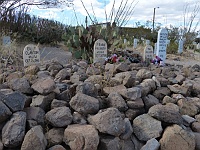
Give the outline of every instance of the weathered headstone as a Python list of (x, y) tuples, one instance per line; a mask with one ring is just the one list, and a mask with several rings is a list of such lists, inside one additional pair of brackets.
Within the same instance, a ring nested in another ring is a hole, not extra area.
[(29, 45), (25, 46), (23, 53), (23, 58), (24, 66), (28, 66), (36, 64), (39, 64), (40, 62), (40, 54), (38, 46), (31, 44), (27, 44)]
[(146, 45), (149, 45), (150, 44), (150, 40), (146, 40)]
[(156, 54), (157, 48), (157, 43), (155, 43), (154, 46), (154, 54)]
[(166, 57), (166, 53), (167, 43), (168, 33), (167, 29), (163, 28), (164, 29), (160, 29), (158, 32), (157, 44), (157, 48), (156, 55), (161, 58), (164, 63), (165, 63)]
[(4, 47), (6, 45), (10, 45), (11, 44), (11, 40), (10, 36), (3, 36), (2, 40)]
[(124, 39), (124, 44), (126, 44), (127, 43), (127, 39)]
[(137, 46), (138, 39), (134, 38), (134, 42), (133, 40), (134, 44), (133, 46), (136, 50)]
[(183, 40), (181, 38), (179, 41), (178, 52), (179, 54), (183, 52)]
[(149, 61), (153, 59), (153, 47), (151, 45), (147, 45), (144, 50), (143, 60), (145, 61)]
[(196, 49), (200, 49), (200, 44), (199, 42), (196, 46)]
[(104, 60), (107, 58), (107, 45), (106, 41), (103, 40), (103, 39), (99, 39), (94, 43), (94, 47), (93, 60), (94, 58), (93, 62), (96, 62)]

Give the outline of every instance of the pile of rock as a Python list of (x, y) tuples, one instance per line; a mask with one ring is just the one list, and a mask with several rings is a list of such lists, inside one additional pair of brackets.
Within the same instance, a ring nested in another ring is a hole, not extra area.
[(200, 149), (200, 78), (200, 65), (195, 65), (192, 67), (186, 68), (182, 66), (167, 66), (160, 68), (154, 66), (144, 67), (140, 64), (136, 64), (127, 62), (116, 64), (108, 64), (104, 65), (100, 63), (93, 65), (88, 65), (84, 60), (77, 63), (73, 62), (64, 66), (57, 62), (53, 62), (40, 67), (32, 65), (26, 68), (24, 72), (16, 71), (7, 75), (4, 83), (0, 84), (0, 128), (1, 132), (0, 149), (43, 150), (63, 150), (67, 149), (78, 150), (93, 150), (97, 149), (102, 150), (159, 150), (196, 150)]

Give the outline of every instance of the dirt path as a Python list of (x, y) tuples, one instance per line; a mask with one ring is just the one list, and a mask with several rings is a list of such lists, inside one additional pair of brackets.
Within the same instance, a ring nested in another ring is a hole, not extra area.
[(168, 56), (166, 60), (166, 64), (175, 65), (182, 65), (188, 67), (188, 66), (192, 66), (196, 64), (200, 65), (200, 53), (196, 52), (193, 51), (193, 50), (189, 50), (180, 55), (176, 54), (178, 55), (168, 55)]
[(61, 48), (51, 47), (45, 47), (40, 50), (41, 52), (41, 63), (43, 63), (47, 61), (56, 60), (60, 62), (62, 64), (66, 64), (72, 59), (72, 55), (71, 52), (66, 51)]

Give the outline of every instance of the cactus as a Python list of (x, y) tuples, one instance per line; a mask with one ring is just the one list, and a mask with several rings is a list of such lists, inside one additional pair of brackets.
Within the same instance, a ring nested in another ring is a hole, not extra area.
[[(80, 58), (84, 59), (92, 61), (91, 60), (91, 59), (93, 56), (93, 49), (95, 41), (100, 38), (104, 39), (107, 43), (108, 44), (108, 48), (113, 45), (114, 46), (116, 47), (120, 45), (121, 43), (120, 37), (116, 35), (118, 35), (118, 31), (117, 28), (112, 27), (108, 25), (106, 28), (99, 25), (93, 26), (95, 25), (86, 28), (82, 26), (72, 27), (71, 26), (66, 29), (66, 33), (64, 34), (63, 39), (68, 47), (70, 47), (70, 51), (71, 49), (73, 54), (76, 58)], [(114, 39), (119, 38), (116, 40)]]

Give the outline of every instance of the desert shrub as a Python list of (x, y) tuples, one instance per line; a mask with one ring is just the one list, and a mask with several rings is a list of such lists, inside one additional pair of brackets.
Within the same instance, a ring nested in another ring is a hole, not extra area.
[(178, 51), (178, 43), (174, 41), (171, 41), (169, 45), (167, 47), (167, 53), (170, 54), (176, 54)]
[(19, 11), (13, 10), (11, 10), (6, 13), (1, 12), (0, 19), (0, 33), (3, 33), (10, 36), (18, 41), (28, 41), (30, 42), (50, 44), (60, 42), (62, 39), (62, 35), (66, 26), (56, 21), (35, 17), (36, 16), (31, 17), (27, 12), (26, 8), (24, 8)]

